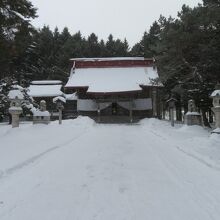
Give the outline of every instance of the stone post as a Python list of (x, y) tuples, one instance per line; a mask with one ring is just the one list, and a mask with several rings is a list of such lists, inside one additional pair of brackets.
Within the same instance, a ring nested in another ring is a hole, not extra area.
[(56, 107), (59, 113), (59, 124), (62, 124), (62, 112), (64, 108), (63, 102), (64, 103), (66, 103), (66, 99), (64, 97), (59, 96), (57, 97), (56, 97), (53, 99), (53, 103), (56, 103)]
[(59, 124), (62, 124), (62, 112), (64, 108), (62, 101), (58, 100), (57, 103), (57, 108), (59, 112)]
[(62, 124), (62, 109), (59, 109), (59, 124)]
[(171, 98), (168, 100), (167, 101), (169, 108), (170, 118), (171, 122), (171, 126), (174, 127), (174, 112), (176, 99), (172, 98)]

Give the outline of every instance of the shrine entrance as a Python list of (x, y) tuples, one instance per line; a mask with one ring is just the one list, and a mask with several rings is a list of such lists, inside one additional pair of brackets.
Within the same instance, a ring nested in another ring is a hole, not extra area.
[(118, 111), (118, 104), (115, 102), (113, 102), (112, 105), (112, 115), (117, 115)]

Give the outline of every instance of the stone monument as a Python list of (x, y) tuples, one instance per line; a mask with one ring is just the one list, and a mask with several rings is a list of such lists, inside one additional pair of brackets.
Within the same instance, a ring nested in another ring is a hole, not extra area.
[(185, 114), (184, 119), (184, 123), (189, 126), (193, 125), (197, 125), (201, 126), (202, 124), (201, 114), (198, 112), (195, 104), (195, 101), (191, 99), (191, 100), (188, 101), (188, 112)]
[(11, 102), (11, 107), (9, 109), (9, 113), (11, 114), (12, 118), (12, 128), (19, 127), (19, 116), (23, 111), (20, 104), (20, 99), (19, 101), (18, 97), (14, 97), (16, 98)]
[(38, 110), (34, 110), (33, 113), (33, 124), (49, 124), (50, 122), (50, 114), (46, 109), (46, 101), (42, 100), (41, 99), (40, 105), (40, 109)]
[(216, 87), (216, 89), (211, 95), (212, 100), (213, 98), (213, 106), (212, 111), (214, 112), (215, 116), (215, 130), (212, 131), (212, 133), (216, 133), (220, 134), (220, 85), (219, 83)]

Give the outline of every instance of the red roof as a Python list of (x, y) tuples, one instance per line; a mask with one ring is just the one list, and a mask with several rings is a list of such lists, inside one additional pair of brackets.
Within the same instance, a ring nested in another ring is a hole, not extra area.
[(73, 61), (73, 66), (74, 64), (75, 68), (96, 68), (121, 67), (152, 67), (154, 63), (154, 60), (152, 59), (145, 59), (142, 57), (122, 57), (117, 58), (75, 58), (70, 60)]

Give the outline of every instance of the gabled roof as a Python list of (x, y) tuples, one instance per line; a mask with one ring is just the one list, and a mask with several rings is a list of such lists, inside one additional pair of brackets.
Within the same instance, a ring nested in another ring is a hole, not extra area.
[(62, 85), (62, 81), (58, 80), (40, 80), (38, 81), (32, 81), (31, 84), (28, 89), (28, 95), (32, 97), (54, 97), (63, 95), (63, 93), (61, 90)]
[(31, 97), (51, 97), (60, 96), (64, 93), (61, 90), (62, 85), (30, 85), (28, 89), (29, 90), (28, 93)]
[(139, 60), (147, 60), (143, 57), (106, 57), (102, 58), (72, 58), (69, 60), (76, 61), (119, 61), (128, 60), (132, 61)]
[(34, 85), (57, 85), (62, 84), (62, 81), (58, 80), (41, 80), (37, 81), (32, 81), (31, 84)]

